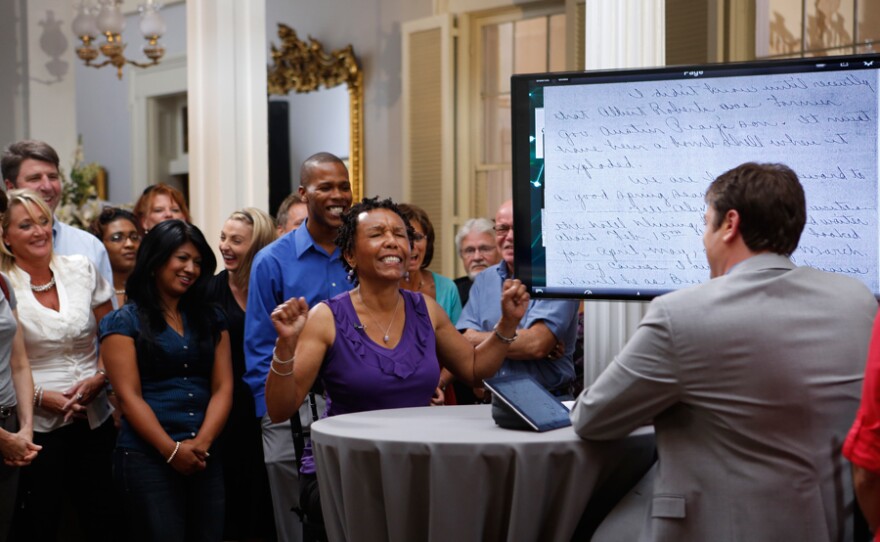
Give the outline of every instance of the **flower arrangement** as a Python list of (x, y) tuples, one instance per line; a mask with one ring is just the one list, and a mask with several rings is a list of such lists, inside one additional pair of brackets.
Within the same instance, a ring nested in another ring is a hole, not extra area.
[(62, 192), (60, 204), (56, 210), (57, 218), (67, 224), (85, 230), (94, 218), (100, 214), (103, 206), (97, 198), (96, 179), (102, 166), (94, 162), (85, 164), (82, 140), (81, 135), (78, 140), (68, 180), (62, 170)]

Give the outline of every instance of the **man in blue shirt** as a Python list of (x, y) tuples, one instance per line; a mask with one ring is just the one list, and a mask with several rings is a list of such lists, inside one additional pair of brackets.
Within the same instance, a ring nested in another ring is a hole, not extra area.
[(304, 297), (310, 306), (350, 289), (335, 238), (342, 223), (341, 216), (352, 205), (352, 192), (347, 170), (340, 159), (330, 153), (319, 153), (306, 159), (301, 168), (299, 194), (308, 207), (308, 217), (303, 226), (286, 234), (260, 251), (254, 259), (250, 277), (245, 326), (244, 346), (247, 369), (244, 378), (253, 391), (257, 415), (263, 419), (264, 458), (269, 476), (278, 539), (284, 541), (300, 540), (303, 528), (291, 508), (299, 505), (299, 481), (289, 422), (272, 424), (266, 414), (264, 389), (277, 336), (270, 317), (276, 306), (292, 297)]
[[(49, 208), (54, 213), (61, 199), (62, 188), (59, 167), (60, 161), (56, 151), (44, 141), (24, 140), (11, 144), (6, 148), (0, 161), (0, 166), (7, 190), (16, 189), (30, 189), (41, 195)], [(94, 264), (103, 278), (112, 286), (113, 282), (112, 270), (106, 250), (102, 242), (93, 235), (63, 223), (56, 218), (53, 221), (53, 250), (56, 255), (70, 255), (77, 254), (85, 256)], [(111, 298), (113, 306), (117, 307), (116, 295)]]
[[(529, 374), (550, 392), (562, 399), (571, 398), (571, 384), (575, 375), (573, 358), (577, 328), (578, 300), (532, 300), (520, 324), (516, 339), (512, 344), (499, 372), (499, 376), (514, 374)], [(501, 315), (500, 300), (503, 281), (513, 276), (514, 265), (512, 200), (508, 200), (499, 207), (495, 219), (495, 235), (502, 261), (477, 275), (471, 288), (469, 299), (458, 320), (457, 327), (473, 345), (480, 344), (493, 330)]]

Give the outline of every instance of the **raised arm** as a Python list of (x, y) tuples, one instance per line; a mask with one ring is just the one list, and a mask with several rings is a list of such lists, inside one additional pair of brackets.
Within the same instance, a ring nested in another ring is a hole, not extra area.
[(278, 335), (265, 388), (267, 411), (272, 421), (276, 423), (289, 419), (299, 408), (308, 392), (314, 383), (328, 349), (335, 339), (335, 329), (333, 316), (329, 307), (323, 303), (318, 304), (310, 312), (304, 298), (292, 298), (278, 306), (271, 314), (271, 320)]
[[(529, 327), (518, 331), (518, 339), (512, 343), (506, 357), (511, 359), (530, 360), (544, 359), (553, 352), (557, 344), (561, 344), (553, 333), (543, 321), (538, 321)], [(463, 336), (472, 344), (476, 346), (486, 340), (493, 332), (484, 332), (471, 329), (467, 329)]]
[(432, 300), (426, 299), (435, 330), (438, 357), (442, 365), (447, 368), (459, 379), (471, 386), (479, 386), (483, 379), (493, 376), (499, 369), (511, 346), (518, 340), (517, 327), (528, 306), (529, 296), (525, 288), (519, 280), (505, 280), (501, 298), (502, 315), (493, 332), (489, 332), (477, 346), (473, 345), (457, 331), (441, 308)]

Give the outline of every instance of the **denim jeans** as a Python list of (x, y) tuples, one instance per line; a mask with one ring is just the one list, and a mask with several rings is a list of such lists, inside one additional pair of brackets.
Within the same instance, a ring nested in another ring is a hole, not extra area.
[(146, 453), (118, 447), (114, 453), (113, 475), (118, 494), (122, 500), (127, 531), (125, 539), (136, 541), (221, 541), (223, 536), (224, 490), (221, 464), (215, 459), (209, 459), (205, 470), (188, 476), (178, 473), (157, 453)]

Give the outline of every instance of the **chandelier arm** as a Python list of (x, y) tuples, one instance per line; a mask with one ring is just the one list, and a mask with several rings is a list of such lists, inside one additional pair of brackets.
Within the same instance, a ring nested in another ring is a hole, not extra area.
[(160, 64), (158, 59), (148, 62), (140, 62), (126, 58), (126, 62), (136, 67), (141, 68), (145, 68)]
[(86, 66), (98, 69), (108, 65), (112, 64), (112, 60), (111, 59), (107, 59), (100, 63), (96, 64), (89, 60), (83, 61)]

